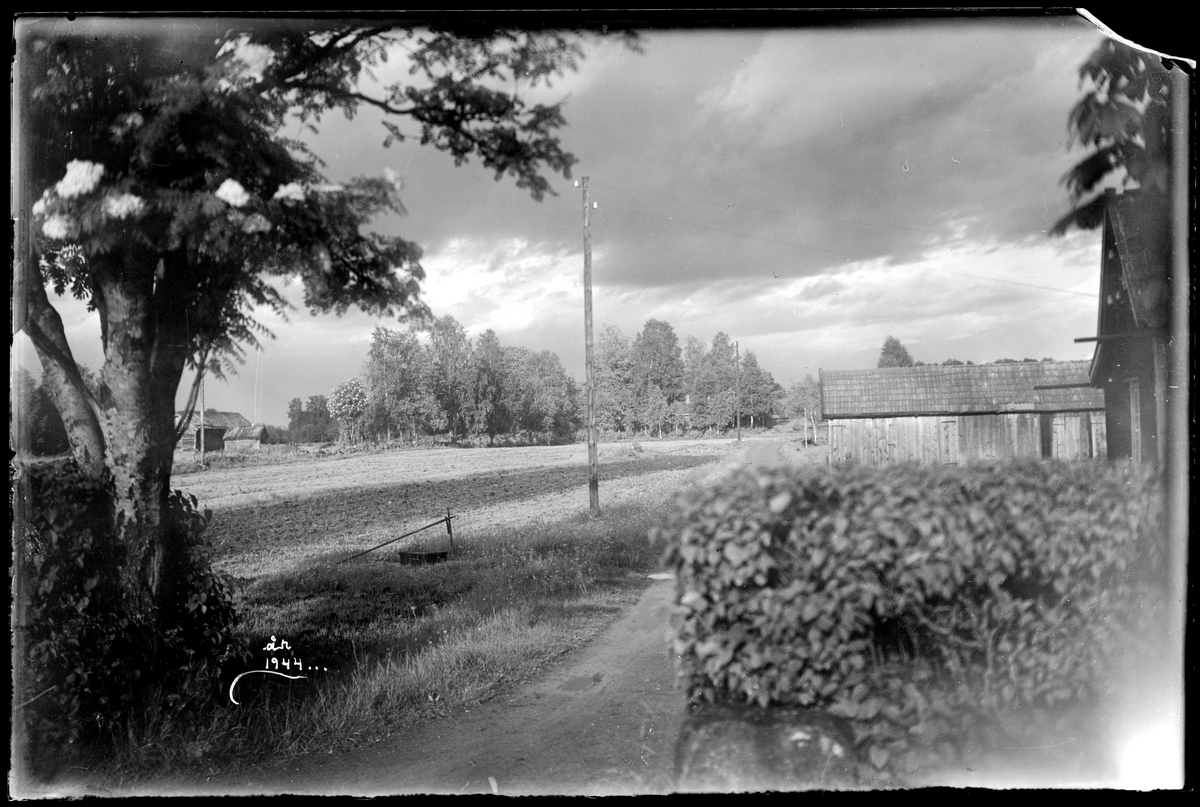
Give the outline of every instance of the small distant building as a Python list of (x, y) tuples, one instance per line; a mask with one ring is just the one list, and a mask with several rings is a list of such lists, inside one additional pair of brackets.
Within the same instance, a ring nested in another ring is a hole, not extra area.
[[(225, 412), (209, 409), (204, 411), (203, 416), (198, 411), (192, 413), (182, 433), (180, 445), (186, 449), (191, 442), (191, 451), (201, 451), (201, 424), (203, 421), (203, 445), (205, 453), (225, 450), (227, 436), (230, 431), (235, 429), (252, 428), (252, 424), (238, 413)], [(177, 427), (189, 414), (185, 412), (179, 412), (176, 416)], [(193, 435), (190, 442), (187, 434)]]
[(1088, 361), (1068, 362), (1028, 362), (987, 365), (925, 366), (820, 372), (822, 412), (829, 428), (829, 457), (832, 464), (850, 461), (873, 465), (900, 462), (931, 464), (958, 464), (972, 461), (1022, 458), (1088, 459), (1106, 456), (1104, 392), (1091, 386)]
[(224, 437), (224, 444), (226, 449), (235, 450), (243, 449), (258, 448), (267, 443), (269, 435), (266, 425), (253, 425), (245, 427), (235, 427), (226, 431)]

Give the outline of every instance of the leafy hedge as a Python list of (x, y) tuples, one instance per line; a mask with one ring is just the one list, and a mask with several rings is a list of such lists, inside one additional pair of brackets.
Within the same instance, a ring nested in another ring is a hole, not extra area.
[(741, 469), (710, 487), (683, 493), (657, 537), (667, 541), (666, 562), (676, 573), (681, 620), (674, 640), (688, 697), (697, 702), (740, 702), (817, 707), (852, 720), (872, 777), (885, 779), (1056, 731), (1056, 724), (1101, 701), (1112, 684), (1118, 655), (1138, 639), (1149, 641), (1160, 618), (1164, 552), (1159, 487), (1151, 471), (1133, 465), (1033, 463), (948, 468), (919, 466)]
[(215, 702), (222, 665), (247, 657), (241, 638), (236, 637), (231, 581), (211, 569), (204, 533), (212, 513), (198, 510), (195, 499), (177, 491), (170, 496), (163, 515), (166, 533), (162, 591), (154, 616), (125, 614), (118, 575), (124, 549), (114, 536), (112, 477), (98, 479), (81, 474), (72, 462), (33, 467), (28, 479), (27, 572), (29, 577), (27, 706), (23, 711), (36, 765), (57, 758), (65, 749), (80, 747), (125, 729), (152, 702), (175, 720)]

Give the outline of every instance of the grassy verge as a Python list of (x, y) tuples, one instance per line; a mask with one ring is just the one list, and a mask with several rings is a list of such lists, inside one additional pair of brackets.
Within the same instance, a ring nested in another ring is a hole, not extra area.
[[(247, 675), (238, 683), (235, 707), (225, 692), (209, 693), (210, 704), (187, 719), (166, 717), (152, 702), (146, 705), (147, 718), (120, 740), (114, 757), (102, 763), (110, 786), (152, 775), (185, 777), (284, 763), (307, 753), (343, 751), (378, 740), (413, 722), (450, 714), (486, 700), (597, 633), (639, 596), (659, 558), (646, 536), (660, 509), (641, 504), (610, 507), (599, 520), (584, 514), (558, 522), (475, 535), (455, 542), (455, 553), (447, 562), (423, 566), (401, 565), (387, 549), (338, 565), (335, 556), (320, 558), (297, 570), (253, 582), (238, 596), (243, 631), (255, 653), (250, 669), (261, 669), (269, 656), (299, 658), (308, 677), (295, 681), (272, 675)], [(291, 650), (269, 653), (263, 648), (285, 641)]]

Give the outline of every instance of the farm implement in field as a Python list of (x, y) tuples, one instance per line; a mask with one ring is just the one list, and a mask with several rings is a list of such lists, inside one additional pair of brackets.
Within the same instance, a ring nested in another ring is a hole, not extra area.
[(454, 517), (447, 507), (446, 515), (435, 521), (391, 539), (371, 548), (342, 559), (338, 564), (360, 557), (441, 524), (445, 524), (450, 547), (444, 550), (428, 551), (401, 551), (396, 553), (395, 560), (405, 565), (418, 565), (442, 562), (448, 559), (454, 552), (452, 521)]

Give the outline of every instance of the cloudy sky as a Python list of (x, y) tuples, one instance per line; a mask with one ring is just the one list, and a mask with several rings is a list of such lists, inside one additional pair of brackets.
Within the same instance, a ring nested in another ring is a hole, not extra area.
[[(1092, 346), (1072, 340), (1094, 333), (1099, 269), (1098, 232), (1051, 239), (1047, 230), (1068, 205), (1060, 177), (1082, 154), (1067, 151), (1066, 113), (1080, 94), (1076, 70), (1102, 37), (1094, 25), (1077, 16), (989, 19), (832, 28), (647, 30), (640, 55), (612, 42), (592, 42), (579, 71), (526, 96), (566, 101), (562, 145), (579, 159), (571, 179), (589, 177), (595, 330), (614, 325), (631, 338), (653, 317), (707, 343), (722, 330), (785, 386), (819, 370), (874, 367), (886, 336), (896, 336), (917, 360), (1089, 359)], [(316, 145), (333, 179), (392, 170), (401, 175), (408, 215), (378, 222), (377, 230), (415, 240), (424, 248), (424, 298), (436, 314), (454, 316), (473, 337), (493, 328), (503, 344), (554, 350), (580, 383), (584, 381), (583, 226), (581, 190), (560, 176), (552, 183), (558, 194), (539, 203), (474, 162), (456, 168), (449, 157), (409, 141), (384, 150), (378, 118), (363, 112), (351, 122), (327, 117)], [(324, 393), (361, 371), (374, 326), (401, 327), (366, 315), (312, 316), (299, 307), (287, 320), (262, 317), (275, 336), (230, 379), (206, 384), (207, 406), (285, 426), (287, 401)], [(78, 308), (64, 311), (80, 362), (100, 366), (96, 320)]]

